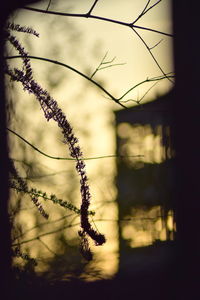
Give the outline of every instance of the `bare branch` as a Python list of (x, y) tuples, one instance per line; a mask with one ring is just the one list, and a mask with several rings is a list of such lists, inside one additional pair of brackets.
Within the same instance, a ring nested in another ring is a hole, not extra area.
[(162, 38), (161, 40), (157, 42), (154, 46), (148, 48), (151, 50), (158, 46), (163, 40)]
[(143, 15), (145, 14), (154, 7), (158, 5), (162, 0), (158, 0), (157, 2), (152, 5), (152, 6), (145, 10), (144, 14)]
[(48, 11), (36, 8), (30, 7), (21, 7), (24, 9), (37, 12), (46, 14), (50, 14), (62, 16), (71, 17), (76, 17), (81, 18), (79, 17), (86, 18), (90, 18), (108, 22), (114, 23), (132, 28), (136, 28), (138, 29), (145, 30), (157, 33), (168, 36), (172, 37), (173, 35), (171, 34), (156, 30), (155, 30), (151, 28), (141, 26), (137, 26), (132, 23), (129, 23), (121, 21), (99, 16), (93, 15), (84, 14), (72, 13), (65, 13), (54, 11)]
[[(73, 161), (77, 160), (75, 158), (67, 157), (58, 157), (52, 156), (48, 154), (47, 154), (40, 150), (24, 138), (20, 135), (14, 131), (8, 128), (7, 129), (7, 130), (15, 135), (22, 140), (27, 144), (33, 148), (35, 150), (41, 154), (49, 158), (59, 160), (66, 160)], [(112, 154), (110, 155), (99, 156), (91, 157), (86, 157), (82, 159), (87, 160), (93, 160), (107, 158), (115, 158), (132, 157), (142, 157), (142, 155), (133, 156), (135, 155), (129, 156), (125, 156)], [(54, 172), (53, 176), (55, 174)]]
[(49, 247), (45, 242), (41, 240), (41, 237), (37, 237), (37, 239), (48, 251), (56, 256), (58, 255), (51, 249)]
[[(119, 105), (124, 108), (126, 108), (126, 106), (125, 106), (119, 102), (117, 98), (116, 98), (112, 95), (104, 88), (98, 83), (83, 73), (76, 69), (66, 64), (54, 60), (41, 57), (39, 57), (27, 55), (27, 58), (35, 59), (44, 61), (53, 63), (67, 68), (75, 72), (91, 82), (99, 88), (105, 93), (115, 102)], [(5, 59), (11, 59), (18, 58), (22, 58), (22, 56), (18, 55), (14, 55), (16, 56), (6, 56)]]
[(98, 1), (99, 0), (95, 0), (88, 13), (87, 12), (88, 17), (89, 17), (92, 11), (96, 5)]
[[(141, 85), (149, 82), (153, 82), (162, 80), (166, 79), (166, 78), (165, 74), (164, 76), (160, 76), (151, 78), (147, 78), (146, 80), (140, 82), (132, 87), (126, 92), (118, 99), (120, 101), (129, 93), (136, 88)], [(175, 74), (174, 76), (171, 72), (166, 74), (168, 76), (166, 77), (172, 79), (175, 78)]]
[(148, 0), (144, 8), (140, 14), (138, 16), (132, 23), (133, 26), (143, 15), (144, 15), (147, 8), (151, 0)]
[(46, 10), (47, 12), (51, 4), (51, 0), (49, 0), (49, 2)]
[[(121, 63), (111, 64), (115, 59), (117, 57), (115, 57), (112, 59), (108, 61), (105, 61), (105, 59), (107, 55), (108, 52), (107, 51), (100, 63), (96, 69), (92, 74), (90, 78), (94, 77), (94, 76), (98, 71), (109, 68), (115, 66), (123, 65), (126, 63)], [(105, 65), (107, 66), (102, 66)]]
[(163, 70), (162, 68), (153, 54), (152, 54), (151, 50), (145, 41), (137, 31), (133, 28), (132, 28), (133, 30), (142, 42), (146, 48), (153, 59), (157, 66), (160, 70), (163, 75), (171, 82), (172, 82), (171, 80), (166, 74)]
[[(51, 221), (39, 223), (36, 225), (26, 230), (19, 235), (14, 238), (13, 241), (18, 240), (20, 238), (21, 238), (29, 232), (34, 230), (34, 229), (42, 227), (48, 224), (48, 225), (51, 224), (59, 222), (65, 219), (74, 215), (74, 213), (73, 213), (66, 215), (62, 217)], [(75, 219), (74, 217), (70, 223), (74, 221), (77, 216), (78, 215), (75, 215)]]
[(142, 17), (150, 10), (161, 2), (163, 0), (159, 0), (151, 6), (152, 7), (147, 8), (149, 5), (151, 1), (152, 0), (148, 0), (147, 3), (144, 8), (140, 15), (132, 22), (132, 26), (133, 25)]
[[(155, 77), (142, 81), (131, 88), (120, 97), (118, 98), (115, 97), (98, 83), (86, 75), (74, 68), (66, 64), (54, 60), (41, 57), (33, 56), (28, 55), (28, 58), (30, 58), (44, 61), (59, 65), (63, 67), (65, 67), (73, 71), (82, 76), (94, 84), (99, 88), (106, 94), (109, 96), (107, 99), (112, 100), (122, 107), (126, 109), (128, 108), (120, 101), (128, 94), (128, 93), (140, 85), (150, 81), (162, 80), (168, 78), (172, 78), (176, 77), (174, 75), (170, 75), (171, 73), (164, 74), (164, 77), (162, 76)], [(20, 54), (15, 56), (8, 56), (4, 58), (7, 59), (21, 58)], [(49, 155), (46, 155), (51, 158), (58, 159), (53, 157)], [(60, 159), (69, 159), (67, 158), (59, 158)], [(94, 158), (85, 158), (88, 159), (96, 159)], [(42, 151), (38, 151), (42, 154), (43, 154)]]
[(30, 239), (26, 240), (16, 243), (12, 244), (12, 247), (21, 245), (22, 244), (28, 243), (34, 241), (38, 240), (40, 238), (48, 235), (55, 234), (66, 229), (71, 228), (77, 226), (81, 225), (80, 224), (80, 222), (78, 222), (74, 224), (70, 224), (54, 230), (44, 233)]

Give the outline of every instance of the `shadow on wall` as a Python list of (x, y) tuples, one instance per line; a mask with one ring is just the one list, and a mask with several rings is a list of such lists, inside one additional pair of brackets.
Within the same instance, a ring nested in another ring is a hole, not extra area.
[(118, 191), (119, 221), (119, 274), (137, 274), (139, 271), (158, 268), (164, 271), (167, 264), (172, 260), (173, 248), (173, 243), (176, 233), (176, 226), (173, 201), (174, 181), (174, 158), (175, 154), (172, 145), (171, 122), (171, 113), (172, 91), (167, 94), (143, 105), (126, 110), (116, 111), (116, 134), (118, 154), (116, 183)]

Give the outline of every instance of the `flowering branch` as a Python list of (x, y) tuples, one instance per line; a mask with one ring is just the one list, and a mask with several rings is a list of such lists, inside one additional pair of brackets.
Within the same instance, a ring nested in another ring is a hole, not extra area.
[(20, 191), (29, 194), (33, 203), (34, 203), (41, 215), (46, 219), (48, 219), (49, 216), (45, 211), (42, 205), (38, 200), (39, 195), (38, 194), (29, 192), (28, 187), (26, 183), (19, 175), (16, 169), (12, 160), (9, 161), (10, 165), (9, 166), (10, 172), (12, 176), (12, 180), (9, 181), (9, 185), (11, 189), (12, 188), (18, 191), (18, 192)]
[[(105, 236), (94, 230), (91, 225), (89, 221), (88, 212), (90, 201), (91, 196), (88, 183), (88, 179), (86, 174), (85, 165), (80, 147), (78, 144), (78, 138), (74, 136), (73, 130), (65, 115), (58, 105), (55, 99), (50, 96), (48, 92), (44, 89), (33, 79), (31, 65), (29, 57), (28, 59), (28, 54), (20, 44), (16, 37), (11, 34), (8, 27), (5, 35), (8, 41), (12, 44), (22, 57), (23, 66), (22, 70), (15, 68), (12, 70), (6, 65), (4, 66), (6, 75), (7, 74), (10, 76), (11, 80), (19, 82), (23, 85), (23, 89), (34, 95), (38, 101), (43, 111), (45, 117), (47, 121), (51, 120), (51, 119), (55, 121), (63, 134), (64, 140), (63, 142), (68, 145), (69, 150), (71, 157), (76, 160), (76, 170), (80, 177), (80, 188), (82, 201), (80, 211), (81, 225), (81, 229), (79, 232), (83, 243), (88, 243), (87, 236), (89, 236), (94, 240), (96, 245), (101, 245), (106, 242)], [(87, 249), (89, 247), (84, 247)]]
[[(49, 197), (46, 192), (43, 192), (34, 188), (28, 189), (27, 187), (26, 189), (17, 185), (14, 180), (10, 182), (10, 187), (18, 192), (23, 192), (29, 195), (36, 206), (38, 206), (39, 205), (35, 203), (36, 201), (35, 199), (41, 198), (46, 201), (46, 200), (51, 201), (55, 204), (57, 204), (74, 212), (80, 215), (80, 209), (75, 206), (67, 201), (62, 200), (57, 198), (56, 195), (52, 194)], [(88, 211), (88, 215), (95, 215), (95, 212), (93, 211)]]

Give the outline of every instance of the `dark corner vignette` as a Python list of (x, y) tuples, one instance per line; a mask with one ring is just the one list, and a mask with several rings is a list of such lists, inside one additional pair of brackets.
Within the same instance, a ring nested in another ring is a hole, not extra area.
[[(200, 165), (198, 128), (200, 127), (199, 106), (199, 77), (200, 59), (199, 55), (200, 49), (200, 44), (196, 42), (198, 33), (198, 21), (197, 3), (193, 3), (191, 7), (181, 1), (173, 1), (173, 19), (174, 41), (174, 57), (176, 77), (176, 81), (173, 100), (173, 119), (174, 143), (176, 151), (176, 190), (174, 196), (175, 209), (176, 213), (177, 231), (175, 271), (173, 276), (174, 288), (174, 299), (194, 299), (199, 297), (200, 271), (200, 244), (198, 240), (199, 232), (199, 211), (200, 207), (199, 178), (198, 174)], [(183, 25), (186, 19), (190, 26), (183, 29)]]

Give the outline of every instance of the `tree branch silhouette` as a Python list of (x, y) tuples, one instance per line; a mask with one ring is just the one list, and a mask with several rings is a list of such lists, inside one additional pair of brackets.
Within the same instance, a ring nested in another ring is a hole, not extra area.
[(151, 50), (152, 48), (149, 47), (145, 41), (141, 36), (136, 30), (136, 29), (149, 31), (152, 32), (163, 35), (171, 37), (174, 35), (164, 32), (160, 31), (150, 28), (142, 26), (135, 25), (137, 21), (143, 17), (144, 15), (161, 2), (161, 0), (158, 1), (152, 5), (153, 6), (148, 7), (151, 1), (152, 0), (148, 0), (148, 1), (144, 8), (142, 12), (134, 21), (130, 23), (117, 20), (109, 18), (93, 15), (91, 13), (94, 7), (98, 1), (95, 1), (92, 6), (88, 13), (76, 14), (78, 13), (63, 13), (55, 11), (49, 11), (31, 7), (23, 7), (23, 9), (29, 10), (41, 13), (45, 13), (69, 17), (90, 18), (100, 20), (102, 21), (115, 23), (119, 25), (122, 25), (131, 28), (133, 31), (138, 37), (140, 39), (152, 58), (163, 75), (170, 81), (172, 81), (167, 76), (162, 68), (153, 54)]
[(162, 0), (159, 0), (151, 6), (149, 7), (148, 7), (151, 1), (152, 0), (148, 0), (144, 8), (137, 18), (132, 22), (132, 26), (133, 25), (140, 19), (150, 10), (154, 7), (158, 5)]
[[(42, 57), (27, 55), (27, 58), (32, 59), (40, 60), (52, 63), (58, 65), (62, 66), (71, 70), (80, 75), (91, 82), (104, 92), (106, 94), (110, 97), (109, 98), (121, 106), (121, 107), (126, 108), (128, 108), (127, 107), (120, 103), (117, 98), (116, 98), (111, 94), (104, 88), (98, 83), (92, 79), (92, 78), (88, 76), (76, 69), (68, 65), (58, 61)], [(6, 56), (5, 59), (9, 59), (22, 58), (22, 56), (18, 55), (14, 55), (16, 56)]]
[[(100, 89), (109, 97), (108, 99), (112, 100), (119, 105), (124, 108), (127, 109), (128, 107), (124, 105), (124, 104), (120, 102), (125, 96), (139, 86), (145, 83), (156, 81), (158, 81), (168, 78), (166, 79), (170, 79), (170, 80), (175, 78), (175, 75), (172, 74), (172, 72), (170, 73), (163, 74), (163, 76), (159, 76), (145, 79), (132, 87), (118, 98), (117, 98), (114, 96), (98, 83), (91, 78), (92, 77), (95, 75), (93, 73), (91, 77), (90, 77), (76, 69), (64, 63), (54, 60), (42, 57), (41, 57), (29, 55), (26, 56), (30, 59), (34, 59), (43, 61), (55, 64), (67, 68), (83, 77), (95, 85)], [(14, 55), (12, 56), (5, 56), (5, 59), (9, 59), (22, 58), (22, 56), (18, 55)]]
[[(28, 141), (20, 135), (14, 131), (8, 128), (7, 129), (8, 131), (15, 135), (22, 140), (27, 144), (33, 148), (34, 150), (47, 157), (53, 159), (59, 160), (63, 160), (76, 161), (76, 159), (75, 158), (67, 157), (60, 157), (52, 156), (48, 154), (47, 154), (40, 150), (35, 146)], [(110, 155), (99, 156), (93, 157), (85, 157), (82, 159), (87, 160), (93, 160), (107, 158), (116, 158), (133, 157), (143, 157), (143, 155), (131, 155), (127, 156), (112, 154)]]
[(57, 15), (66, 17), (89, 18), (95, 19), (108, 22), (114, 23), (128, 27), (132, 29), (133, 28), (144, 30), (156, 33), (167, 36), (172, 37), (173, 37), (173, 35), (169, 33), (164, 32), (150, 28), (142, 26), (134, 25), (133, 22), (130, 23), (112, 19), (95, 15), (93, 15), (86, 13), (81, 14), (77, 13), (64, 13), (56, 11), (48, 11), (41, 9), (30, 7), (22, 7), (22, 9), (28, 10), (40, 13)]

